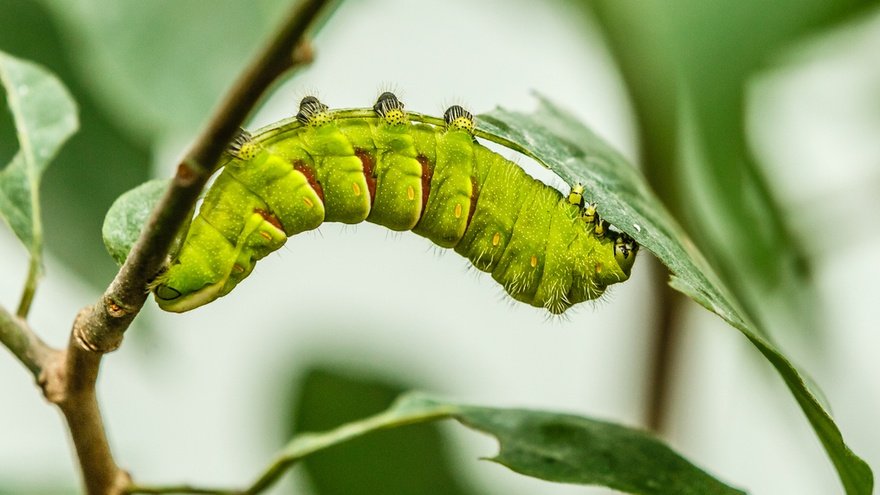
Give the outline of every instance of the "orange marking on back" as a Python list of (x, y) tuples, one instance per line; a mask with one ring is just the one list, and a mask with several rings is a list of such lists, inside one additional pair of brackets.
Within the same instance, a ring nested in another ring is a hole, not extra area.
[(456, 218), (460, 218), (462, 213), (462, 205), (459, 203), (458, 202), (455, 206), (454, 210), (454, 214)]
[(313, 203), (309, 198), (305, 197), (302, 197), (303, 201), (308, 208), (312, 208), (313, 207)]
[(415, 196), (413, 187), (412, 186), (408, 186), (407, 191), (407, 196), (408, 200), (413, 200)]
[(258, 208), (253, 211), (259, 214), (263, 217), (262, 218), (275, 227), (281, 231), (286, 233), (284, 228), (280, 220), (277, 216), (270, 212)]
[(355, 195), (356, 196), (360, 196), (361, 192), (359, 187), (357, 183), (352, 183), (352, 188)]
[[(371, 205), (375, 198), (377, 183), (377, 179), (374, 174), (375, 162), (372, 155), (367, 151), (357, 147), (354, 151), (356, 156), (360, 159), (367, 186), (370, 195)], [(360, 195), (357, 191), (355, 195)]]
[(324, 197), (323, 190), (321, 184), (317, 181), (316, 174), (313, 168), (302, 160), (295, 160), (293, 163), (293, 168), (305, 176), (309, 184), (316, 193), (319, 198), (323, 201)]
[(495, 248), (496, 247), (499, 245), (501, 237), (500, 232), (496, 232), (493, 237), (492, 240), (492, 244)]
[(530, 264), (532, 268), (535, 268), (536, 267), (538, 263), (538, 259), (537, 256), (533, 255), (530, 259)]

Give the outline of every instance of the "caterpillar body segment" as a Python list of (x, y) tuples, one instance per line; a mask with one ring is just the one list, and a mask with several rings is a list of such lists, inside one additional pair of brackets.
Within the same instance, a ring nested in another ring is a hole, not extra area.
[(296, 118), (252, 136), (244, 130), (229, 148), (230, 159), (208, 193), (174, 261), (152, 286), (160, 308), (182, 313), (227, 294), (253, 270), (256, 261), (282, 246), (289, 236), (314, 229), (326, 221), (356, 224), (365, 220), (398, 231), (410, 230), (468, 258), (476, 268), (490, 273), (514, 299), (559, 314), (578, 302), (598, 298), (608, 285), (627, 280), (638, 246), (629, 236), (609, 230), (599, 218), (593, 205), (584, 206), (582, 186), (575, 186), (567, 197), (528, 176), (520, 167), (474, 141), (474, 117), (457, 105), (444, 112), (443, 126), (411, 122), (399, 100), (392, 93), (382, 93), (369, 115), (340, 118), (314, 97), (304, 97)]

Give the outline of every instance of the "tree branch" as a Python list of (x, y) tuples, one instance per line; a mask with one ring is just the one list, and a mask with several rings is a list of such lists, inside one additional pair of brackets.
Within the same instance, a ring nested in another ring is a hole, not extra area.
[(312, 57), (310, 46), (304, 40), (304, 35), (330, 0), (302, 0), (292, 9), (273, 39), (244, 71), (225, 97), (179, 166), (173, 181), (155, 208), (126, 261), (98, 302), (82, 309), (74, 322), (66, 352), (44, 352), (44, 346), (28, 331), (25, 324), (4, 312), (0, 313), (0, 338), (39, 379), (46, 397), (59, 406), (66, 419), (78, 457), (86, 491), (92, 495), (121, 494), (132, 484), (128, 474), (117, 466), (109, 447), (95, 392), (95, 386), (103, 354), (119, 348), (125, 332), (146, 301), (148, 282), (160, 271), (178, 231), (190, 215), (201, 191), (226, 147), (244, 120), (271, 84), (288, 70), (309, 63)]
[(44, 367), (58, 355), (59, 351), (48, 346), (32, 331), (24, 319), (13, 315), (0, 305), (0, 342), (10, 350), (28, 369), (36, 379), (40, 380)]

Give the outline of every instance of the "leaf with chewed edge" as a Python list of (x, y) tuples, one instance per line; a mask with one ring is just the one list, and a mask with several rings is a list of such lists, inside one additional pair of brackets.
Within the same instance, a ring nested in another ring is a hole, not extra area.
[(245, 493), (257, 493), (269, 487), (294, 463), (311, 454), (375, 431), (407, 425), (446, 419), (454, 419), (469, 427), (494, 436), (500, 441), (500, 453), (490, 459), (525, 475), (550, 481), (584, 485), (599, 485), (634, 494), (645, 495), (677, 494), (682, 495), (742, 495), (746, 493), (726, 485), (691, 463), (648, 433), (614, 424), (573, 415), (531, 410), (498, 408), (467, 405), (436, 399), (420, 393), (411, 393), (401, 397), (388, 409), (376, 415), (321, 433), (304, 433), (296, 436), (286, 445), (270, 467)]

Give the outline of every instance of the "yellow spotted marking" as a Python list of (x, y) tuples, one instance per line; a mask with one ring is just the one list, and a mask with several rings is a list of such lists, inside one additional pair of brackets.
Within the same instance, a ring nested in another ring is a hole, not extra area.
[(407, 121), (406, 115), (404, 111), (400, 109), (390, 109), (385, 113), (384, 118), (387, 124), (392, 125), (398, 125), (405, 124)]
[(407, 197), (409, 200), (413, 200), (415, 196), (415, 194), (414, 190), (412, 186), (409, 186), (407, 190)]
[(530, 264), (532, 268), (533, 268), (537, 267), (538, 261), (538, 260), (537, 256), (533, 255), (530, 259)]
[(305, 197), (302, 198), (304, 203), (308, 208), (312, 208), (313, 207), (313, 203), (309, 198)]
[(501, 236), (500, 232), (496, 232), (493, 237), (492, 240), (492, 244), (495, 248), (496, 247), (500, 244)]
[(473, 119), (463, 116), (457, 118), (451, 122), (450, 127), (456, 129), (464, 130), (470, 133), (473, 133), (475, 129), (475, 123)]
[(455, 205), (454, 214), (456, 218), (460, 218), (462, 213), (462, 206), (459, 202)]
[(240, 148), (238, 154), (241, 159), (247, 161), (251, 160), (256, 157), (259, 151), (259, 147), (256, 143), (252, 142), (245, 142)]

